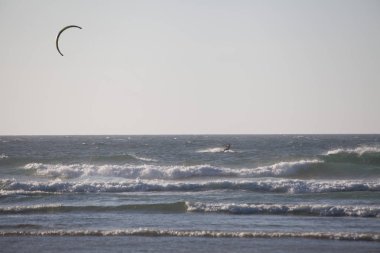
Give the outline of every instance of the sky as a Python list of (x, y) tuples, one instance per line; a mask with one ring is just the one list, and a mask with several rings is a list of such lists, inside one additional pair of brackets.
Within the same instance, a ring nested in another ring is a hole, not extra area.
[[(380, 1), (360, 0), (355, 1), (347, 0), (316, 1), (306, 0), (266, 0), (260, 1), (244, 0), (164, 0), (108, 1), (0, 0), (0, 135), (107, 134), (317, 134), (380, 133)], [(64, 56), (59, 55), (55, 47), (55, 39), (60, 29), (68, 25), (77, 25), (84, 28), (65, 30), (60, 39), (60, 48)]]

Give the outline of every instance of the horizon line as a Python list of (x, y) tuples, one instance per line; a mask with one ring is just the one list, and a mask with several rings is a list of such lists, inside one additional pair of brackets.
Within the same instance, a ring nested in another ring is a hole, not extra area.
[(162, 134), (0, 134), (1, 137), (22, 136), (204, 136), (211, 135), (215, 136), (228, 135), (236, 135), (234, 136), (241, 135), (380, 135), (380, 133), (174, 133), (172, 134), (164, 133)]

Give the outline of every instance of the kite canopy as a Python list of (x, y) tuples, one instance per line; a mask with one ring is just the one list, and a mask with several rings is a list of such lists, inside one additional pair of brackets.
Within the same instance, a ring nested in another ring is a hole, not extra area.
[(77, 28), (81, 29), (83, 28), (75, 25), (71, 25), (67, 26), (60, 30), (56, 38), (56, 47), (58, 51), (61, 55), (62, 57), (63, 55), (59, 48), (59, 39), (62, 33), (66, 30), (70, 28)]

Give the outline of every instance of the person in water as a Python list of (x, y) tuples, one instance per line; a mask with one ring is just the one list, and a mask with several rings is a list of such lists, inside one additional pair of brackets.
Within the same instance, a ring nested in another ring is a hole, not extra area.
[(225, 146), (223, 151), (227, 151), (230, 150), (231, 145), (229, 144), (225, 145)]

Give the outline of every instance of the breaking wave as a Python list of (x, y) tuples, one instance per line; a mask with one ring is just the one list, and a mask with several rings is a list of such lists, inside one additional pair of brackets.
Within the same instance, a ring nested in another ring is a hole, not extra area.
[(236, 152), (232, 150), (231, 149), (227, 150), (226, 151), (224, 147), (212, 147), (214, 148), (210, 148), (198, 150), (195, 152), (200, 153), (217, 153), (228, 152), (232, 153)]
[(324, 155), (324, 160), (330, 162), (352, 163), (355, 164), (367, 164), (376, 165), (380, 166), (380, 147), (363, 146), (355, 148), (341, 148), (330, 150)]
[(118, 230), (58, 230), (36, 231), (1, 231), (0, 236), (137, 236), (183, 237), (195, 237), (218, 238), (302, 238), (313, 239), (336, 240), (361, 241), (373, 241), (380, 242), (380, 233), (357, 233), (335, 232), (250, 232), (228, 231), (186, 230), (165, 230), (138, 228), (140, 229)]
[(369, 191), (380, 191), (380, 181), (344, 180), (328, 180), (324, 181), (318, 180), (310, 180), (270, 179), (240, 181), (226, 180), (217, 180), (198, 182), (173, 182), (153, 180), (143, 180), (115, 182), (90, 181), (86, 180), (81, 182), (63, 182), (55, 180), (48, 182), (35, 182), (31, 181), (25, 182), (20, 182), (13, 179), (0, 180), (0, 189), (2, 192), (22, 190), (26, 192), (49, 192), (53, 193), (62, 192), (134, 192), (142, 192), (157, 191), (161, 192), (182, 191), (186, 191), (190, 192), (195, 191), (222, 190), (242, 190), (258, 192), (291, 193), (313, 193), (336, 192)]
[(217, 167), (209, 165), (179, 166), (138, 165), (103, 165), (81, 164), (69, 164), (71, 165), (57, 164), (29, 163), (23, 168), (29, 170), (34, 170), (36, 175), (57, 178), (74, 178), (86, 176), (94, 176), (117, 177), (132, 179), (182, 179), (200, 177), (254, 177), (265, 176), (269, 177), (293, 175), (298, 171), (323, 162), (319, 160), (301, 160), (292, 162), (282, 162), (271, 165), (248, 169), (234, 169), (221, 167)]
[[(236, 177), (240, 178), (261, 177), (279, 177), (304, 179), (321, 178), (339, 178), (343, 179), (356, 178), (376, 178), (380, 177), (380, 147), (368, 147), (367, 146), (348, 149), (333, 149), (315, 158), (290, 161), (282, 161), (272, 164), (249, 168), (231, 168), (205, 164), (189, 166), (179, 165), (135, 164), (126, 163), (117, 163), (123, 161), (118, 159), (125, 159), (125, 156), (129, 159), (137, 160), (145, 162), (158, 162), (153, 158), (140, 157), (136, 155), (124, 155), (119, 158), (112, 156), (116, 160), (109, 164), (85, 163), (74, 163), (70, 164), (60, 163), (28, 163), (22, 167), (27, 170), (32, 170), (35, 175), (45, 177), (65, 179), (70, 179), (82, 177), (100, 176), (103, 177), (118, 177), (128, 179), (169, 179), (173, 180), (180, 179), (211, 177)], [(223, 148), (214, 148), (209, 150), (213, 152)]]
[(232, 204), (214, 203), (186, 202), (187, 210), (190, 212), (205, 212), (235, 214), (259, 214), (282, 215), (299, 215), (322, 216), (332, 216), (369, 217), (375, 217), (380, 218), (380, 206), (344, 206), (340, 205), (336, 206), (330, 205), (325, 205), (295, 204)]
[(351, 149), (345, 149), (341, 148), (328, 151), (327, 154), (327, 155), (346, 154), (355, 154), (360, 156), (367, 153), (380, 153), (380, 147), (360, 146), (362, 147), (359, 147)]
[(0, 154), (0, 159), (5, 159), (9, 157), (5, 154)]
[(90, 213), (93, 212), (123, 212), (156, 213), (180, 213), (191, 212), (214, 213), (221, 213), (237, 215), (258, 215), (262, 214), (269, 215), (290, 215), (313, 216), (329, 216), (338, 217), (342, 216), (357, 217), (371, 217), (380, 218), (380, 206), (351, 206), (339, 205), (335, 206), (331, 205), (307, 204), (244, 204), (222, 203), (183, 202), (176, 202), (172, 203), (136, 204), (101, 206), (70, 206), (59, 204), (19, 206), (0, 207), (0, 214), (24, 214), (47, 213), (82, 212)]

